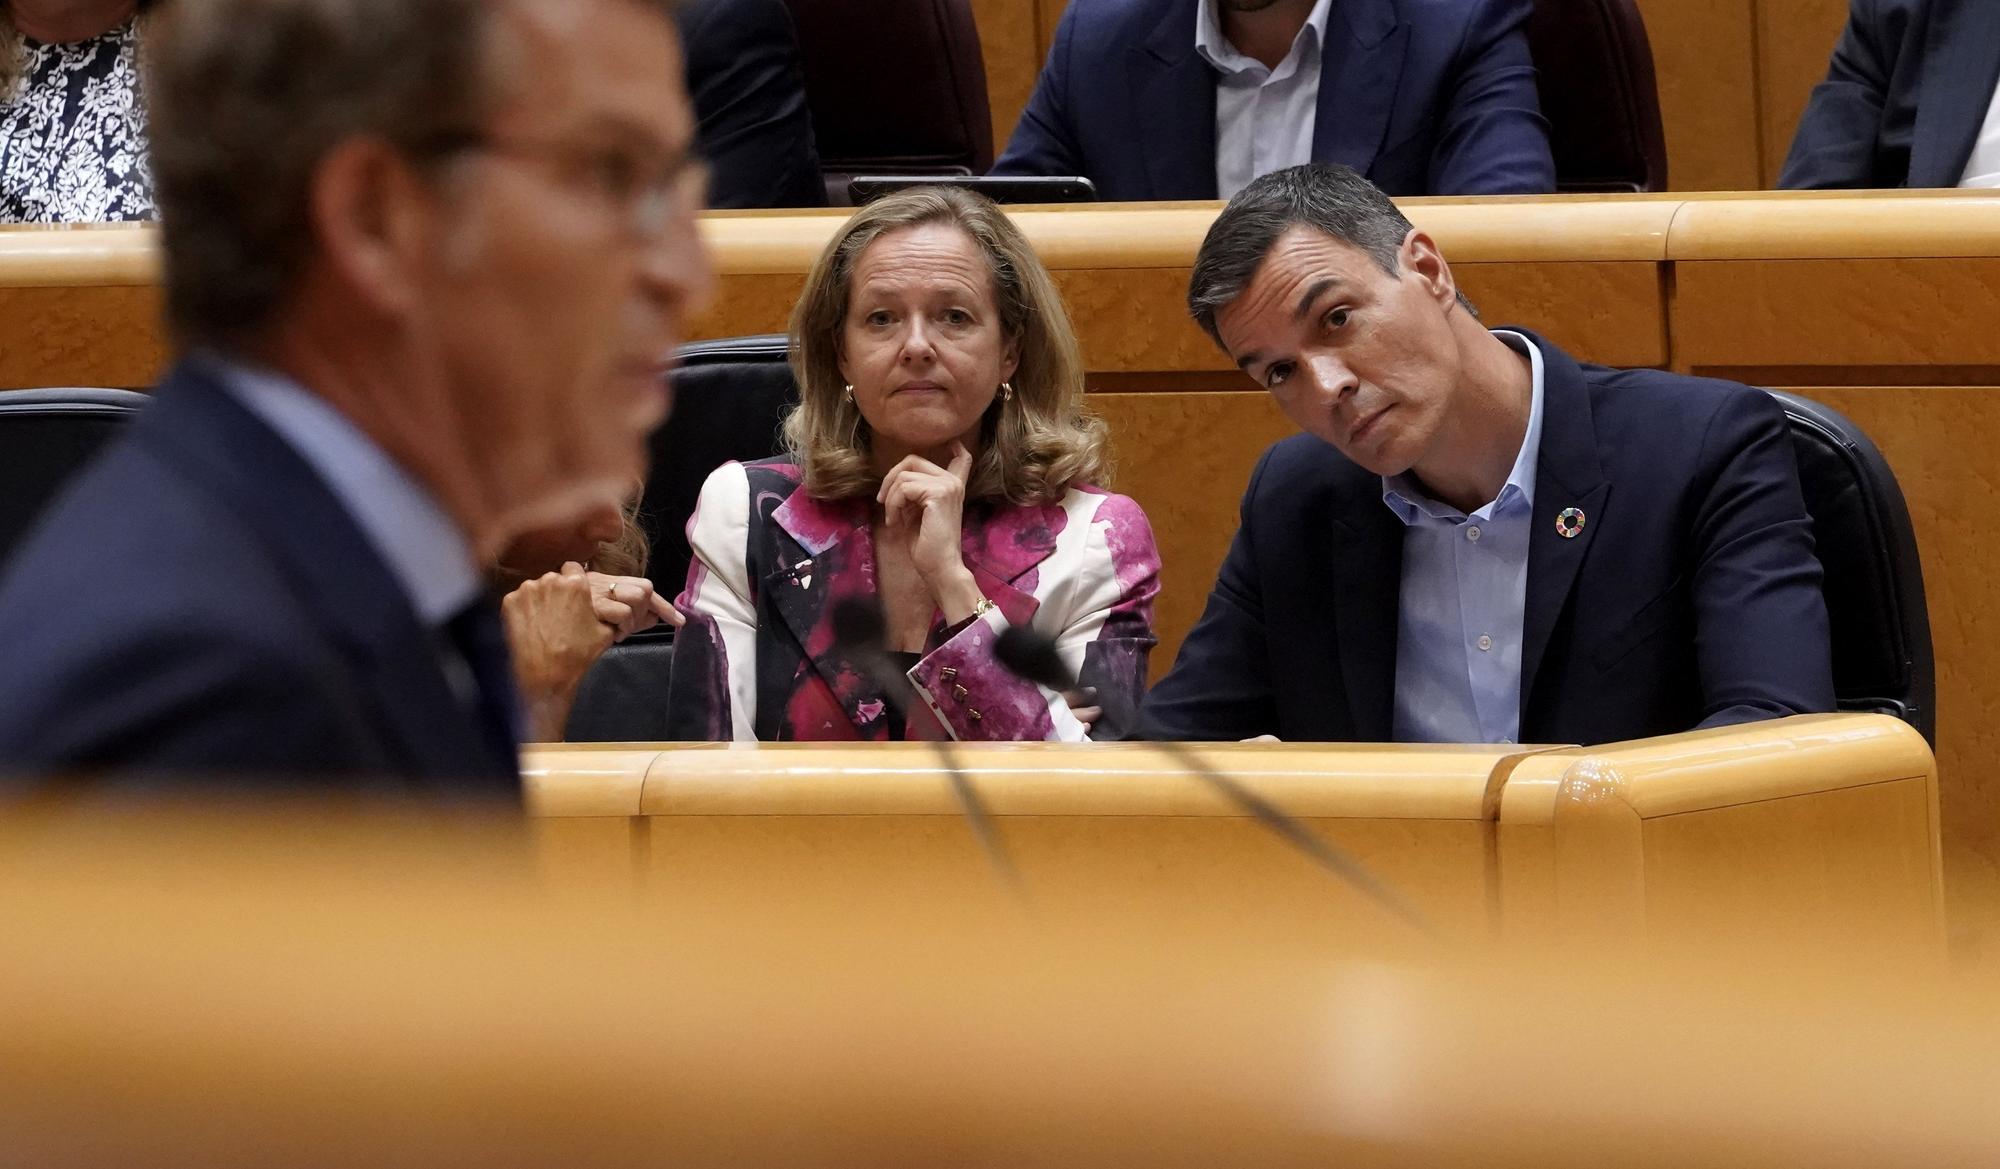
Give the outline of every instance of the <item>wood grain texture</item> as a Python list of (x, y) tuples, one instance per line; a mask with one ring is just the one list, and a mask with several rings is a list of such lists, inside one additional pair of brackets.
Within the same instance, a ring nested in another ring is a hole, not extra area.
[(1762, 151), (1760, 187), (1774, 187), (1813, 87), (1825, 77), (1831, 54), (1848, 16), (1849, 0), (1753, 0), (1756, 9), (1758, 58), (1758, 118)]
[(1668, 148), (1670, 185), (1676, 190), (1751, 190), (1759, 186), (1760, 150), (1752, 0), (1639, 0), (1653, 54)]
[(2000, 451), (2000, 387), (1801, 387), (1794, 391), (1840, 410), (1872, 437), (1894, 469), (1912, 514), (1922, 559), (1937, 671), (1938, 757), (1945, 872), (1954, 932), (1960, 939), (1985, 933), (2000, 942), (1990, 923), (2000, 918), (2000, 779), (1992, 764), (2000, 755), (2000, 475), (1995, 474), (1992, 452)]
[(1675, 367), (1698, 371), (1706, 367), (1895, 366), (1921, 368), (2000, 365), (2000, 259), (1839, 259), (1681, 262), (1675, 266), (1676, 289), (1672, 325)]
[(150, 286), (0, 287), (0, 385), (0, 389), (64, 386), (145, 387), (154, 382), (166, 359), (167, 348), (160, 319), (159, 289)]
[(1035, 83), (1043, 57), (1037, 10), (1031, 0), (971, 0), (980, 40), (993, 126), (993, 146), (996, 159), (1004, 148)]

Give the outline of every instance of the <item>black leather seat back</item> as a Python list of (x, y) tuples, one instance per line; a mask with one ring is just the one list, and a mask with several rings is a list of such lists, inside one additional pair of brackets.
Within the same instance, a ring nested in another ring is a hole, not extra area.
[(631, 637), (607, 651), (582, 679), (566, 728), (565, 739), (572, 742), (636, 742), (661, 741), (667, 738), (667, 703), (674, 645), (670, 630), (663, 626)]
[(52, 388), (0, 392), (0, 567), (34, 525), (65, 483), (98, 452), (108, 439), (150, 401), (145, 394), (116, 389)]
[(1637, 0), (1536, 0), (1529, 28), (1530, 50), (1537, 70), (1540, 104), (1548, 126), (1559, 192), (1661, 191), (1667, 189), (1667, 153), (1652, 52)]
[(984, 174), (994, 162), (991, 116), (980, 38), (971, 0), (788, 0), (798, 29), (807, 99), (829, 198), (836, 205), (847, 204), (847, 181), (856, 174)]
[(1841, 709), (1891, 714), (1912, 724), (1935, 744), (1935, 685), (1933, 650), (1917, 542), (1902, 491), (1881, 452), (1850, 420), (1825, 405), (1779, 391), (1767, 391), (1781, 403), (1787, 415), (1808, 509), (1814, 520), (1817, 551), (1825, 572), (1824, 592), (1830, 623), (1836, 692)]
[(680, 350), (672, 377), (675, 403), (667, 421), (651, 439), (652, 466), (642, 499), (640, 521), (653, 550), (648, 574), (660, 592), (671, 598), (681, 593), (691, 555), (684, 531), (706, 476), (726, 461), (764, 459), (780, 452), (778, 430), (786, 413), (797, 400), (797, 389), (786, 360), (786, 338), (779, 334), (692, 343)]

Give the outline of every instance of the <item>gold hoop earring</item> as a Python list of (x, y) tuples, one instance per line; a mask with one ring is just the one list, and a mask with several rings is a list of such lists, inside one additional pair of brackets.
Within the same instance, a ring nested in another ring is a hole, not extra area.
[(1002, 382), (1000, 388), (1002, 392), (1002, 398), (1003, 402), (1011, 402), (1014, 395), (1014, 390), (1010, 382)]

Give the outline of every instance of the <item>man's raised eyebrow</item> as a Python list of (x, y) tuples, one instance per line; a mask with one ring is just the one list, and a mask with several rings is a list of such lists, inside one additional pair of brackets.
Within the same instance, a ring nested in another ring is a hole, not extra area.
[(1258, 363), (1261, 359), (1261, 354), (1256, 351), (1252, 351), (1237, 359), (1237, 364), (1240, 369), (1247, 372), (1251, 366)]
[(1309, 315), (1315, 303), (1330, 290), (1344, 285), (1345, 281), (1338, 277), (1325, 277), (1310, 285), (1301, 298), (1295, 311), (1295, 317), (1302, 319)]

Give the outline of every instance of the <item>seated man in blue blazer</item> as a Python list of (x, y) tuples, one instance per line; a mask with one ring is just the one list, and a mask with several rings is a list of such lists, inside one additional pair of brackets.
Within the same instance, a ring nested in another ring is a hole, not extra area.
[(1306, 433), (1278, 442), (1262, 456), (1243, 499), (1240, 527), (1202, 616), (1143, 710), (1151, 738), (1596, 743), (1834, 708), (1822, 575), (1781, 409), (1762, 391), (1727, 382), (1581, 365), (1535, 334), (1482, 327), (1433, 241), (1352, 170), (1305, 165), (1261, 177), (1219, 216), (1197, 257), (1188, 301), (1195, 317)]
[(2000, 104), (1994, 100), (2000, 83), (2000, 5), (1988, 0), (1853, 0), (1848, 22), (1834, 50), (1826, 79), (1814, 89), (1779, 179), (1781, 189), (2000, 187)]
[(518, 706), (499, 615), (482, 576), (518, 534), (620, 499), (644, 470), (648, 434), (668, 408), (657, 366), (708, 276), (695, 224), (702, 188), (669, 0), (401, 0), (213, 0), (168, 8), (150, 58), (153, 171), (162, 200), (167, 315), (185, 356), (165, 377), (154, 402), (49, 511), (0, 578), (0, 785), (50, 781), (145, 787), (298, 785), (518, 801)]
[(1228, 199), (1258, 174), (1311, 161), (1350, 165), (1391, 195), (1458, 195), (1550, 192), (1556, 178), (1525, 33), (1531, 0), (1070, 0), (1036, 88), (993, 174), (1087, 176), (1103, 201)]

